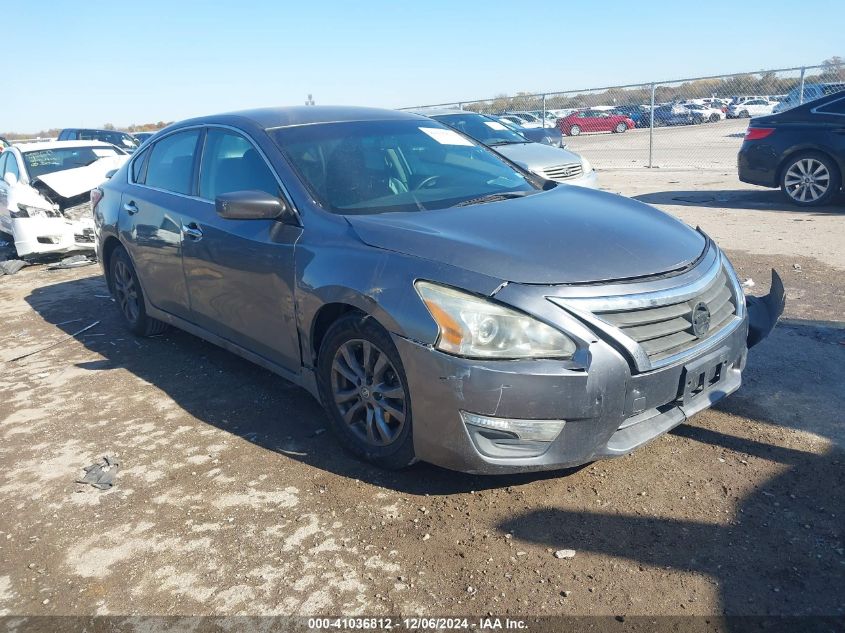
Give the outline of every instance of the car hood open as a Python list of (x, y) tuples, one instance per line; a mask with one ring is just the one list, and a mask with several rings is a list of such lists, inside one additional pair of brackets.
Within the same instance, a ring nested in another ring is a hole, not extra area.
[(130, 156), (120, 155), (111, 157), (104, 157), (87, 166), (53, 172), (39, 176), (36, 180), (42, 183), (62, 198), (72, 198), (91, 190), (106, 180), (106, 175), (109, 171), (119, 168)]
[(559, 186), (552, 190), (514, 199), (439, 210), (347, 216), (348, 221), (364, 243), (372, 246), (444, 263), (506, 281), (530, 284), (572, 284), (624, 279), (660, 274), (686, 267), (700, 256), (706, 245), (706, 238), (678, 220), (650, 206), (621, 196), (577, 187)]

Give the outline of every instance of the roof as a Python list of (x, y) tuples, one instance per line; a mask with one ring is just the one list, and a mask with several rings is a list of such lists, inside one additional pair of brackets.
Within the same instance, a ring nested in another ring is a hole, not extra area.
[(41, 150), (80, 147), (107, 147), (111, 148), (116, 147), (109, 143), (94, 140), (90, 141), (81, 140), (83, 141), (43, 141), (28, 143), (14, 144), (22, 153)]
[(270, 129), (289, 126), (336, 122), (416, 119), (417, 115), (395, 110), (348, 106), (295, 106), (289, 107), (261, 108), (200, 117), (180, 122), (173, 127), (179, 127), (192, 124), (225, 123), (236, 119), (247, 120), (264, 129)]

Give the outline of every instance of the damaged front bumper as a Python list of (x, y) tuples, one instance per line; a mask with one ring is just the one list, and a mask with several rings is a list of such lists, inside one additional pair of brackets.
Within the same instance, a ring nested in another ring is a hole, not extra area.
[(68, 219), (63, 217), (28, 217), (28, 218), (12, 218), (12, 230), (15, 241), (15, 246), (19, 257), (28, 257), (51, 253), (64, 253), (95, 250), (94, 227), (93, 218)]
[[(771, 292), (768, 297), (746, 299), (746, 310), (713, 344), (665, 367), (639, 372), (632, 369), (631, 359), (606, 340), (597, 339), (589, 345), (589, 361), (583, 368), (552, 360), (489, 361), (458, 358), (399, 336), (393, 338), (402, 359), (411, 392), (415, 451), (418, 458), (450, 469), (477, 474), (498, 474), (558, 469), (583, 464), (598, 459), (625, 455), (669, 430), (738, 389), (749, 347), (768, 335), (784, 308), (783, 287), (775, 272)], [(521, 437), (522, 428), (530, 431)]]

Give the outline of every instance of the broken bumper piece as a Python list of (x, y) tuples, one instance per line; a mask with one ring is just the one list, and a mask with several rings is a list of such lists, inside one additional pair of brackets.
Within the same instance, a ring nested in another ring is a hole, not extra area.
[(770, 291), (768, 295), (762, 297), (746, 296), (746, 304), (749, 322), (747, 342), (748, 349), (760, 342), (770, 334), (785, 309), (785, 292), (781, 278), (773, 268)]

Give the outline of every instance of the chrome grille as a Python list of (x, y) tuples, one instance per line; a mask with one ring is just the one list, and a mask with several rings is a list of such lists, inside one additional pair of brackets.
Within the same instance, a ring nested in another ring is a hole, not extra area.
[(581, 163), (571, 163), (567, 164), (550, 167), (543, 171), (544, 175), (549, 179), (559, 181), (563, 181), (577, 178), (581, 176), (583, 172), (583, 168)]
[[(691, 299), (652, 307), (624, 310), (606, 311), (595, 310), (594, 314), (603, 321), (617, 328), (627, 336), (637, 342), (652, 362), (656, 361), (685, 351), (716, 334), (730, 323), (736, 314), (735, 299), (724, 269), (699, 293)], [(706, 305), (710, 315), (708, 328), (696, 334), (693, 323), (693, 311), (700, 302)]]

